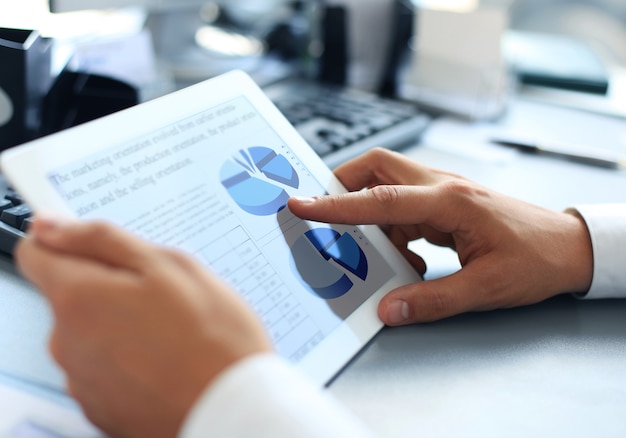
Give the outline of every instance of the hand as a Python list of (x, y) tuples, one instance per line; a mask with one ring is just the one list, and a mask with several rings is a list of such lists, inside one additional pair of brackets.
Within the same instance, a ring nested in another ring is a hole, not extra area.
[(378, 312), (380, 317), (389, 326), (436, 320), (464, 312), (513, 307), (535, 303), (561, 293), (587, 291), (592, 277), (592, 252), (590, 238), (583, 220), (574, 214), (555, 212), (502, 195), (457, 175), (423, 166), (395, 152), (377, 149), (337, 168), (336, 175), (352, 193), (308, 199), (290, 198), (289, 209), (301, 218), (332, 223), (363, 224), (380, 224), (392, 241), (418, 271), (424, 273), (426, 268), (422, 259), (408, 250), (407, 243), (422, 237), (437, 245), (449, 247), (457, 251), (463, 269), (444, 278), (407, 285), (392, 291), (380, 301)]
[(68, 222), (40, 218), (32, 225), (29, 237), (22, 239), (16, 251), (17, 262), (23, 272), (49, 300), (55, 316), (55, 324), (50, 340), (50, 352), (66, 372), (69, 391), (81, 405), (90, 420), (110, 436), (175, 437), (189, 409), (208, 384), (227, 368), (245, 357), (272, 349), (262, 327), (247, 307), (231, 289), (185, 255), (147, 243), (105, 223)]

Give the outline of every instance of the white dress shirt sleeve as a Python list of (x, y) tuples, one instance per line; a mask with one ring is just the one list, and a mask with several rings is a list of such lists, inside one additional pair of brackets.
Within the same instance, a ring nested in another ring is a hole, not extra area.
[(374, 436), (371, 431), (328, 393), (315, 385), (302, 375), (293, 366), (274, 354), (265, 354), (251, 357), (236, 364), (230, 368), (205, 390), (190, 412), (181, 430), (180, 438), (197, 438), (216, 437), (221, 438), (252, 437), (349, 437), (369, 437)]
[(590, 234), (592, 245), (594, 262), (592, 283), (590, 289), (582, 298), (621, 298), (626, 297), (626, 204), (599, 204), (597, 205), (582, 205), (574, 207), (585, 221)]

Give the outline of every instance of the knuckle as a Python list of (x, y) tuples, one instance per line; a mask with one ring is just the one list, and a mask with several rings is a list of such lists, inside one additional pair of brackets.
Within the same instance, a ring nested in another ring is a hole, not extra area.
[(439, 188), (442, 196), (452, 199), (456, 202), (468, 205), (470, 204), (477, 205), (481, 204), (485, 199), (489, 197), (489, 192), (484, 188), (463, 178), (457, 178), (440, 183)]
[(370, 193), (376, 201), (384, 206), (390, 206), (396, 204), (400, 196), (398, 187), (390, 185), (381, 185), (373, 187), (371, 190), (370, 188)]
[(440, 292), (436, 287), (431, 290), (431, 298), (430, 302), (431, 306), (431, 313), (434, 318), (438, 319), (447, 316), (450, 310), (449, 308), (449, 304), (445, 298), (445, 295)]
[(366, 152), (365, 156), (367, 161), (371, 166), (374, 173), (378, 173), (382, 172), (385, 167), (390, 163), (393, 158), (397, 157), (397, 153), (387, 148), (376, 147)]
[(410, 320), (413, 322), (433, 322), (453, 315), (457, 313), (454, 308), (449, 295), (427, 283), (422, 283), (422, 288), (419, 289), (419, 294), (414, 296), (409, 300), (410, 312)]
[(391, 155), (392, 155), (392, 151), (386, 148), (378, 147), (374, 147), (369, 152), (368, 150), (367, 155), (371, 157), (376, 162), (380, 162), (380, 160), (384, 160)]
[(454, 179), (448, 180), (440, 184), (440, 190), (451, 193), (455, 195), (462, 196), (471, 196), (472, 190), (467, 180), (458, 179)]

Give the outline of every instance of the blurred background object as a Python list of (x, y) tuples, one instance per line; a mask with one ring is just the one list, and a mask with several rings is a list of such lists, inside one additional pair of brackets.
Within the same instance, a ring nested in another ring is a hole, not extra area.
[(402, 80), (402, 97), (412, 100), (440, 112), (450, 113), (474, 120), (496, 119), (505, 111), (510, 97), (511, 79), (501, 43), (507, 29), (508, 18), (507, 9), (500, 7), (476, 8), (447, 9), (420, 7), (416, 14), (413, 54)]
[(511, 28), (519, 30), (538, 32), (581, 38), (591, 44), (604, 60), (622, 64), (626, 63), (626, 3), (622, 0), (518, 0), (511, 2)]
[[(456, 112), (474, 119), (496, 118), (505, 111), (510, 94), (604, 113), (626, 115), (626, 2), (619, 0), (180, 0), (0, 0), (0, 26), (35, 30), (52, 41), (51, 74), (52, 79), (66, 69), (118, 79), (136, 88), (142, 102), (235, 68), (248, 72), (262, 87), (293, 76), (354, 88), (374, 94), (417, 102), (421, 109), (433, 115)], [(551, 37), (562, 39), (563, 44), (545, 43)], [(407, 86), (420, 89), (420, 94), (406, 92)], [(4, 118), (9, 113), (5, 97)], [(480, 14), (484, 17), (471, 24)]]
[[(320, 8), (326, 5), (343, 7), (348, 15), (349, 50), (348, 83), (356, 87), (374, 89), (388, 61), (389, 42), (395, 29), (391, 24), (393, 0), (78, 0), (23, 0), (16, 2), (4, 0), (0, 3), (0, 26), (40, 30), (42, 35), (62, 39), (92, 38), (122, 33), (137, 23), (137, 16), (129, 13), (129, 7), (143, 11), (143, 18), (149, 28), (158, 59), (169, 67), (173, 76), (183, 82), (197, 81), (236, 66), (250, 72), (266, 67), (264, 55), (270, 54), (296, 61), (310, 72), (312, 63), (321, 56)], [(626, 64), (626, 2), (619, 0), (405, 0), (418, 10), (445, 10), (457, 13), (496, 8), (506, 12), (510, 30), (551, 34), (584, 40), (604, 63)], [(443, 29), (453, 37), (456, 29)], [(57, 13), (50, 15), (48, 6)]]
[(35, 138), (42, 119), (41, 110), (42, 102), (50, 87), (51, 82), (50, 69), (50, 41), (41, 37), (38, 30), (4, 28), (0, 27), (0, 149), (18, 144)]

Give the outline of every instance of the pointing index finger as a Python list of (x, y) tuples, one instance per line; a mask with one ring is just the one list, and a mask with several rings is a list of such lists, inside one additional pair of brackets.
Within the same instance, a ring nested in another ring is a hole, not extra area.
[(441, 230), (450, 230), (454, 225), (454, 218), (449, 214), (443, 214), (446, 202), (439, 197), (433, 187), (380, 185), (367, 190), (337, 195), (331, 195), (314, 198), (291, 198), (288, 205), (293, 213), (303, 219), (331, 223), (354, 224), (419, 224), (424, 223), (429, 224)]

